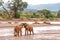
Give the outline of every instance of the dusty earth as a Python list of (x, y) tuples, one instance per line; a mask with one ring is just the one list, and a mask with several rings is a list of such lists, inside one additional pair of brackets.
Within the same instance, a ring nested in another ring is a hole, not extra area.
[[(24, 28), (22, 29), (23, 31), (23, 35), (18, 37), (14, 37), (13, 34), (13, 27), (11, 28), (0, 28), (0, 40), (60, 40), (60, 27), (58, 26), (48, 27), (44, 26), (46, 27), (34, 27), (34, 32), (35, 34), (34, 35), (30, 35), (26, 36), (24, 34)], [(48, 29), (49, 28), (51, 29)]]
[[(23, 36), (15, 37), (13, 36), (13, 32), (14, 26), (18, 24), (18, 23), (13, 24), (15, 23), (10, 24), (3, 22), (5, 23), (0, 23), (0, 40), (60, 40), (60, 24), (53, 24), (55, 25), (49, 24), (38, 24), (40, 25), (36, 24), (32, 25), (34, 26), (34, 32), (35, 34), (34, 35), (30, 35), (26, 36), (24, 34), (24, 28), (22, 29), (23, 31)], [(35, 26), (36, 26), (36, 27), (35, 28)]]

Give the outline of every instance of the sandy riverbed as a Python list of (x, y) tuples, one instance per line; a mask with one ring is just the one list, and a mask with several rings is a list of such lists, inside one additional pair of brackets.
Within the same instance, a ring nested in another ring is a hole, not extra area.
[[(0, 40), (60, 40), (60, 22), (56, 22), (57, 24), (54, 24), (55, 23), (54, 21), (53, 24), (41, 24), (43, 23), (41, 21), (40, 24), (33, 24), (34, 30), (35, 35), (34, 33), (34, 35), (30, 35), (26, 36), (24, 34), (24, 28), (22, 29), (23, 31), (23, 36), (18, 37), (14, 37), (13, 34), (14, 31), (13, 30), (15, 25), (19, 24), (19, 23), (15, 23), (9, 24), (5, 22), (3, 22), (1, 23), (0, 21)], [(35, 22), (26, 22), (31, 24)], [(25, 22), (20, 22), (20, 23), (24, 23)], [(36, 27), (35, 28), (35, 26), (36, 26)]]
[(14, 28), (13, 27), (9, 28), (0, 28), (0, 40), (60, 40), (60, 27), (58, 26), (47, 26), (49, 27), (45, 26), (44, 27), (40, 26), (42, 27), (34, 27), (34, 32), (35, 34), (34, 35), (30, 35), (26, 36), (24, 34), (24, 28), (22, 29), (23, 31), (23, 36), (18, 37), (14, 37), (13, 34), (13, 30)]

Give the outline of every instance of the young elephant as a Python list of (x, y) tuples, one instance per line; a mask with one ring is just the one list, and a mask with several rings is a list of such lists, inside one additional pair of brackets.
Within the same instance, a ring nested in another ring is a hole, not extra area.
[(28, 30), (30, 33), (31, 36), (31, 31), (34, 35), (33, 29), (34, 28), (30, 25), (26, 23), (22, 24), (24, 25), (25, 31), (25, 35), (28, 35)]
[(22, 37), (22, 24), (20, 24), (14, 27), (14, 36), (19, 36), (19, 32)]

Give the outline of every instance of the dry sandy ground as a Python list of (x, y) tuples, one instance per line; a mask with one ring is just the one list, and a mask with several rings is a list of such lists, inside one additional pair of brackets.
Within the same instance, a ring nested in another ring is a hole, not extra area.
[[(42, 24), (30, 24), (34, 27), (39, 27), (44, 26), (42, 27), (47, 26), (60, 26), (60, 24), (46, 24), (40, 23)], [(9, 27), (7, 28), (12, 27), (13, 27), (17, 25), (18, 24), (0, 24), (0, 28), (4, 28)]]
[[(60, 40), (60, 34), (54, 34), (56, 35), (52, 34), (34, 34), (36, 35), (32, 35), (24, 36), (24, 35), (19, 37), (9, 36), (0, 36), (0, 40)], [(56, 23), (55, 25), (49, 24), (31, 24), (34, 26), (60, 26), (60, 24), (57, 25)], [(12, 25), (14, 24), (0, 24), (0, 28), (2, 28), (6, 27), (4, 28), (8, 27), (12, 27), (13, 25), (13, 27), (17, 24)]]
[(0, 40), (60, 40), (60, 37), (43, 37), (45, 36), (40, 37), (40, 35), (36, 36), (37, 35), (29, 35), (27, 36), (22, 36), (18, 37), (8, 36), (4, 37), (0, 37)]
[[(0, 36), (0, 40), (60, 40), (60, 31), (59, 33), (60, 30), (56, 32), (59, 32), (55, 34), (56, 33), (42, 33), (41, 31), (38, 33), (34, 33), (34, 35), (30, 35), (26, 36), (25, 35), (17, 37), (12, 36), (14, 35), (8, 36)], [(48, 32), (50, 31), (45, 31)], [(52, 32), (53, 32), (53, 31), (52, 30)]]
[[(35, 21), (0, 21), (0, 27), (0, 28), (9, 27), (13, 27), (17, 25), (18, 23), (19, 22), (33, 22)], [(60, 24), (44, 24), (46, 23), (34, 24), (32, 23), (32, 26), (36, 27), (39, 26), (37, 27), (44, 26), (60, 26)], [(10, 23), (7, 22), (13, 22), (15, 23), (10, 24)], [(8, 23), (1, 23), (2, 22), (6, 22)], [(43, 21), (38, 21), (41, 22)]]

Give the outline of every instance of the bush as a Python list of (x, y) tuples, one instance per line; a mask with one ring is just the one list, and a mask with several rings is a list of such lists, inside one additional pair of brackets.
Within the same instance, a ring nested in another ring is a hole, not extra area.
[(16, 12), (16, 16), (15, 14), (16, 18), (20, 18), (20, 13)]

